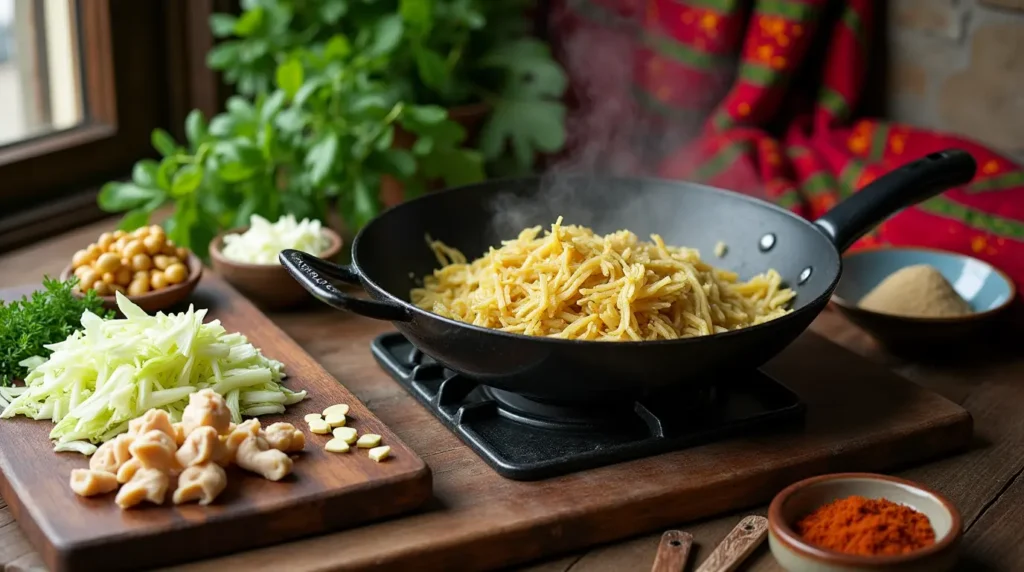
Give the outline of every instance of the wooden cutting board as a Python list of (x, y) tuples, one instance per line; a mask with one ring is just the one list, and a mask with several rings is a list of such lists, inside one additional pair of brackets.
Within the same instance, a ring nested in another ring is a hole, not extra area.
[[(11, 508), (17, 520), (52, 571), (144, 569), (261, 546), (388, 517), (417, 508), (431, 497), (431, 472), (421, 459), (342, 385), (251, 304), (214, 274), (208, 272), (190, 300), (198, 307), (210, 308), (209, 319), (219, 318), (228, 331), (240, 331), (267, 356), (284, 362), (289, 388), (309, 391), (309, 397), (282, 415), (262, 417), (264, 425), (277, 421), (289, 421), (306, 432), (306, 450), (295, 458), (294, 474), (277, 484), (234, 469), (228, 473), (228, 487), (211, 507), (154, 505), (122, 512), (113, 502), (113, 494), (87, 500), (72, 494), (68, 484), (71, 469), (88, 466), (84, 456), (72, 453), (54, 453), (48, 436), (52, 423), (21, 418), (0, 421), (0, 492)], [(381, 464), (370, 460), (364, 449), (342, 454), (327, 453), (322, 447), (329, 437), (309, 433), (302, 416), (336, 403), (350, 404), (350, 425), (363, 433), (377, 433), (392, 450), (392, 457)]]
[(885, 471), (904, 467), (967, 447), (972, 437), (972, 419), (963, 408), (808, 331), (767, 366), (768, 371), (795, 391), (808, 407), (805, 428), (791, 432), (758, 434), (541, 481), (517, 482), (500, 477), (377, 366), (368, 348), (372, 339), (391, 325), (315, 308), (306, 313), (273, 316), (278, 323), (361, 398), (430, 465), (434, 475), (434, 500), (419, 512), (400, 518), (290, 543), (187, 565), (187, 572), (347, 570), (479, 570), (499, 568), (666, 528), (685, 528), (685, 522), (765, 503), (782, 488), (804, 477), (836, 471)]

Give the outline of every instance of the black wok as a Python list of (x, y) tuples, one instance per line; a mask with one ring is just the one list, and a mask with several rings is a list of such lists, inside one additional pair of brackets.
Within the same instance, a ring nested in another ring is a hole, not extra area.
[[(352, 242), (352, 266), (342, 267), (291, 249), (279, 256), (289, 273), (320, 300), (329, 305), (375, 319), (391, 321), (416, 347), (445, 365), (493, 387), (552, 401), (591, 401), (621, 398), (668, 386), (700, 384), (761, 365), (789, 345), (825, 307), (841, 273), (841, 253), (873, 227), (901, 209), (973, 179), (976, 164), (967, 152), (947, 149), (888, 173), (811, 223), (773, 204), (739, 194), (696, 184), (655, 179), (564, 177), (553, 187), (538, 179), (492, 181), (431, 194), (390, 209), (369, 223)], [(668, 244), (698, 247), (706, 261), (738, 272), (744, 279), (773, 267), (796, 292), (792, 313), (760, 325), (708, 336), (649, 342), (608, 342), (567, 340), (511, 334), (446, 319), (409, 304), (409, 290), (438, 265), (424, 238), (427, 234), (459, 249), (471, 260), (528, 226), (548, 226), (561, 214), (567, 224), (585, 224), (601, 234), (627, 228), (642, 237), (658, 232)], [(357, 299), (335, 287), (333, 281), (362, 286), (372, 299)], [(711, 253), (718, 240), (728, 245), (727, 255), (716, 260)]]

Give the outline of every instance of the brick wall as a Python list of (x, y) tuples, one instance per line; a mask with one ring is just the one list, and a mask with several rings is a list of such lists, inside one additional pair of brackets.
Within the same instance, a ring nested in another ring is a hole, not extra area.
[(1008, 154), (1024, 164), (1024, 0), (888, 0), (887, 5), (886, 26), (888, 60), (885, 103), (888, 116), (899, 121), (966, 135)]

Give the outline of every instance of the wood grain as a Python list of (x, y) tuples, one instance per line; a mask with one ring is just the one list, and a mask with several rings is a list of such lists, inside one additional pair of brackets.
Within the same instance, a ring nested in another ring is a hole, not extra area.
[[(281, 415), (262, 418), (265, 424), (287, 420), (306, 431), (307, 447), (296, 459), (294, 475), (276, 483), (239, 472), (229, 472), (229, 486), (213, 506), (203, 507), (196, 505), (148, 507), (122, 512), (112, 501), (112, 495), (87, 499), (77, 497), (69, 490), (68, 477), (73, 468), (86, 466), (86, 460), (77, 453), (54, 454), (47, 436), (52, 424), (21, 418), (0, 422), (0, 489), (16, 519), (53, 571), (104, 569), (119, 570), (146, 568), (255, 547), (379, 519), (416, 508), (431, 497), (431, 476), (427, 465), (345, 388), (249, 303), (213, 274), (205, 278), (191, 298), (197, 307), (211, 308), (210, 318), (219, 318), (227, 330), (242, 332), (268, 356), (285, 362), (289, 387), (309, 390), (309, 397)], [(350, 404), (350, 424), (362, 433), (379, 433), (384, 443), (392, 447), (392, 458), (380, 464), (370, 460), (362, 450), (340, 455), (327, 452), (322, 448), (328, 437), (309, 433), (302, 416), (336, 403)]]
[(736, 526), (718, 545), (697, 570), (697, 572), (732, 572), (763, 542), (767, 535), (768, 529), (768, 522), (765, 517), (753, 515), (745, 517)]
[(650, 572), (682, 572), (685, 568), (689, 558), (693, 537), (688, 533), (670, 529), (663, 534)]
[[(373, 336), (391, 327), (337, 312), (315, 311), (274, 315), (275, 320), (298, 337), (298, 341), (356, 393), (424, 458), (434, 471), (436, 502), (415, 515), (273, 548), (229, 556), (193, 565), (190, 570), (254, 569), (259, 570), (356, 570), (360, 569), (473, 570), (497, 568), (615, 540), (767, 501), (787, 484), (810, 475), (850, 469), (879, 471), (928, 459), (968, 445), (972, 420), (962, 408), (844, 350), (813, 334), (805, 334), (768, 366), (770, 371), (789, 385), (810, 407), (804, 431), (751, 436), (533, 483), (509, 481), (498, 476), (377, 366), (366, 349)], [(647, 549), (646, 569), (653, 560), (656, 542)]]
[[(992, 503), (1024, 466), (1024, 427), (1018, 405), (1024, 397), (1024, 360), (1015, 352), (964, 350), (978, 358), (962, 363), (929, 366), (897, 360), (881, 352), (865, 335), (827, 311), (815, 324), (816, 330), (861, 355), (856, 355), (808, 332), (772, 364), (773, 370), (812, 406), (807, 426), (802, 434), (753, 436), (540, 483), (517, 483), (501, 479), (375, 365), (368, 351), (369, 339), (391, 327), (316, 307), (307, 311), (271, 315), (273, 320), (339, 379), (434, 469), (435, 498), (426, 509), (409, 517), (186, 566), (182, 570), (219, 570), (490, 569), (545, 558), (531, 572), (613, 572), (650, 569), (663, 530), (683, 527), (694, 536), (695, 562), (700, 562), (744, 515), (765, 512), (746, 508), (765, 501), (785, 485), (804, 476), (845, 469), (884, 470), (910, 466), (963, 447), (969, 437), (970, 418), (949, 400), (964, 404), (977, 418), (977, 435), (971, 451), (899, 473), (937, 489), (957, 503), (968, 526), (1002, 505)], [(96, 224), (1, 258), (0, 286), (13, 286), (59, 270), (78, 246), (107, 228)], [(27, 551), (24, 537), (13, 523), (0, 529), (0, 564), (7, 564)], [(1019, 555), (1016, 547), (967, 542), (964, 550), (983, 549), (992, 562), (1011, 563)], [(762, 543), (743, 569), (775, 572), (781, 570)], [(692, 520), (723, 511), (731, 514), (697, 523)], [(1007, 511), (1024, 507), (1023, 500), (1005, 506)], [(948, 400), (921, 389), (919, 384), (944, 394)], [(1004, 569), (1024, 569), (1020, 560)], [(894, 368), (918, 384), (891, 372)], [(629, 537), (626, 541), (587, 547)]]

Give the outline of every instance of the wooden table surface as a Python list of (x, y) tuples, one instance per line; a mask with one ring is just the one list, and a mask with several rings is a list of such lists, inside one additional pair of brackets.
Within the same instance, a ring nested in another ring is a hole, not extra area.
[[(963, 354), (934, 365), (905, 361), (884, 353), (865, 335), (831, 312), (825, 312), (813, 325), (815, 331), (868, 358), (885, 364), (904, 376), (962, 405), (973, 414), (975, 422), (975, 445), (966, 453), (901, 471), (899, 475), (933, 487), (949, 497), (963, 514), (965, 533), (960, 570), (1024, 570), (1024, 452), (1024, 346), (1011, 340), (999, 347), (988, 344), (964, 349)], [(112, 225), (109, 221), (85, 227), (0, 257), (0, 289), (38, 281), (45, 272), (55, 277), (75, 250)], [(659, 532), (520, 568), (525, 572), (588, 572), (650, 570), (660, 537)], [(5, 505), (0, 500), (0, 561), (6, 571), (45, 569)], [(694, 534), (693, 569), (745, 514), (765, 514), (766, 506), (753, 510), (695, 523), (680, 524), (678, 528)], [(312, 312), (274, 315), (273, 319), (318, 361), (325, 361), (334, 348), (302, 334), (305, 326), (325, 314)], [(764, 571), (781, 570), (763, 544), (741, 570)], [(355, 387), (354, 392), (387, 423), (386, 407), (376, 411), (373, 395), (364, 395)]]

